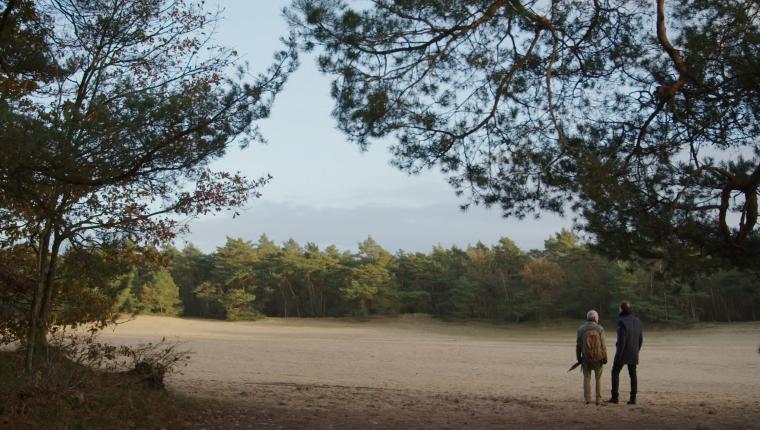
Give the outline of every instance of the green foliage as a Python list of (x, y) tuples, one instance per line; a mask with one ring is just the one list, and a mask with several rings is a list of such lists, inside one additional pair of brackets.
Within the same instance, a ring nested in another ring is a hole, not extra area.
[[(755, 273), (731, 271), (688, 279), (673, 276), (661, 262), (610, 261), (596, 254), (571, 232), (563, 231), (546, 240), (544, 250), (524, 253), (505, 237), (491, 247), (478, 243), (465, 249), (435, 247), (428, 253), (389, 253), (373, 240), (363, 241), (356, 252), (340, 252), (334, 245), (321, 250), (312, 243), (303, 246), (292, 240), (278, 246), (264, 236), (256, 243), (231, 238), (213, 253), (205, 254), (196, 248), (155, 250), (151, 260), (120, 257), (117, 251), (85, 253), (71, 249), (62, 261), (62, 289), (70, 299), (62, 301), (53, 308), (56, 320), (72, 322), (120, 313), (179, 314), (231, 320), (249, 320), (268, 316), (291, 317), (364, 316), (404, 313), (429, 313), (446, 319), (486, 319), (516, 322), (558, 318), (583, 318), (589, 309), (597, 309), (606, 320), (614, 319), (621, 300), (633, 301), (637, 314), (645, 320), (677, 324), (708, 320), (728, 321), (757, 319), (760, 302), (760, 280)], [(25, 265), (34, 265), (33, 253), (19, 251), (0, 253), (0, 286), (4, 279), (24, 285)], [(24, 326), (13, 326), (10, 319), (1, 326), (7, 343), (23, 335)], [(20, 289), (17, 295), (0, 296), (0, 311), (13, 312), (12, 303), (29, 292)]]
[(0, 8), (1, 17), (0, 24), (0, 94), (3, 100), (19, 98), (37, 89), (39, 81), (49, 82), (59, 76), (61, 71), (53, 58), (49, 43), (49, 38), (51, 30), (51, 18), (43, 13), (33, 1), (5, 1)]
[(248, 320), (261, 318), (261, 316), (252, 306), (256, 298), (256, 296), (241, 289), (229, 289), (224, 295), (221, 301), (226, 313), (226, 318), (230, 320)]
[(459, 318), (472, 318), (478, 316), (477, 307), (479, 300), (483, 295), (479, 290), (480, 285), (463, 276), (452, 283), (442, 307), (444, 314)]
[(169, 271), (165, 269), (160, 269), (149, 274), (148, 278), (139, 291), (138, 297), (146, 312), (168, 315), (176, 315), (180, 312), (181, 304), (179, 297), (179, 291)]
[[(382, 314), (393, 313), (390, 311), (393, 306), (390, 302), (392, 299), (388, 296), (387, 292), (390, 287), (391, 273), (378, 262), (373, 262), (359, 267), (353, 270), (350, 282), (350, 285), (340, 290), (344, 298), (348, 301), (354, 304), (355, 312), (359, 315), (366, 315), (370, 313), (380, 313)], [(377, 251), (381, 249), (379, 246), (374, 246), (374, 250)], [(366, 250), (362, 250), (362, 254), (366, 254)]]
[(178, 251), (174, 248), (170, 248), (166, 251), (171, 255), (172, 263), (170, 269), (173, 278), (179, 290), (179, 295), (182, 302), (183, 312), (183, 316), (208, 317), (216, 313), (212, 311), (210, 302), (202, 299), (194, 293), (196, 288), (209, 280), (212, 267), (211, 256), (205, 254), (200, 250), (192, 245), (187, 245), (182, 251)]
[(429, 309), (431, 297), (429, 292), (421, 290), (414, 290), (412, 291), (400, 291), (397, 293), (399, 301), (399, 311), (402, 313), (429, 313)]
[(34, 251), (25, 246), (17, 246), (7, 250), (5, 249), (0, 250), (0, 344), (8, 344), (23, 339), (28, 320), (23, 316), (27, 310), (23, 304), (29, 300), (30, 292), (34, 287), (34, 262)]
[(171, 271), (175, 279), (196, 280), (188, 300), (183, 299), (184, 313), (203, 317), (236, 319), (256, 318), (262, 315), (286, 317), (360, 316), (423, 312), (447, 318), (477, 318), (517, 322), (561, 317), (582, 319), (590, 308), (598, 310), (604, 319), (614, 319), (620, 301), (629, 300), (635, 303), (638, 314), (646, 320), (679, 323), (703, 320), (754, 320), (760, 305), (760, 283), (754, 273), (733, 271), (688, 279), (674, 276), (661, 261), (611, 261), (597, 254), (570, 231), (562, 231), (546, 240), (544, 250), (525, 253), (506, 237), (491, 247), (479, 243), (466, 249), (434, 247), (430, 253), (389, 253), (371, 238), (359, 244), (357, 253), (341, 252), (333, 245), (321, 250), (314, 244), (301, 245), (292, 239), (279, 246), (264, 236), (256, 243), (231, 238), (213, 254), (205, 255), (191, 246), (182, 251), (168, 250), (174, 259)]

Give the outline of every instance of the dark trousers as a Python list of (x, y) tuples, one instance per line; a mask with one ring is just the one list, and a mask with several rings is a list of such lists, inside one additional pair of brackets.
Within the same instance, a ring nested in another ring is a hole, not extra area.
[(627, 366), (630, 379), (630, 386), (631, 390), (630, 395), (632, 399), (635, 399), (637, 391), (637, 375), (636, 370), (637, 366), (636, 364), (632, 364), (614, 363), (612, 369), (612, 373), (611, 377), (612, 383), (612, 392), (611, 394), (613, 399), (619, 399), (619, 376), (623, 366)]

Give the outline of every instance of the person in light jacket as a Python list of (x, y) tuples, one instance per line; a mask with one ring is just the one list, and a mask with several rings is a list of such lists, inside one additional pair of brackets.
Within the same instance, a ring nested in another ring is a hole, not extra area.
[[(576, 352), (576, 356), (577, 362), (582, 364), (584, 397), (586, 404), (591, 403), (591, 374), (594, 373), (595, 377), (595, 402), (598, 406), (602, 400), (601, 393), (601, 379), (603, 372), (603, 367), (607, 362), (607, 353), (604, 338), (604, 328), (598, 323), (599, 319), (598, 311), (591, 310), (586, 313), (586, 322), (577, 329)], [(590, 352), (588, 346), (584, 347), (589, 339), (588, 335), (592, 332), (598, 336), (595, 340), (599, 343), (590, 342), (593, 350)], [(596, 355), (596, 357), (588, 356), (590, 355)]]

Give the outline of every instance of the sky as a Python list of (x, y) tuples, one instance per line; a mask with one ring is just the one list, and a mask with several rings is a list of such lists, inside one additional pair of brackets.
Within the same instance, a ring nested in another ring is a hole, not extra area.
[[(228, 237), (256, 241), (262, 233), (279, 244), (291, 238), (302, 244), (313, 242), (321, 248), (333, 244), (344, 250), (356, 249), (357, 244), (370, 236), (389, 251), (427, 252), (435, 245), (465, 247), (480, 241), (489, 245), (494, 244), (502, 237), (508, 237), (524, 250), (543, 248), (543, 241), (560, 230), (572, 226), (571, 220), (548, 214), (537, 220), (504, 219), (498, 208), (474, 207), (465, 212), (458, 209), (463, 199), (456, 196), (443, 175), (434, 169), (412, 176), (390, 165), (388, 146), (380, 142), (363, 152), (343, 136), (331, 115), (333, 102), (329, 95), (331, 78), (320, 73), (312, 56), (301, 54), (301, 66), (290, 78), (276, 101), (270, 117), (257, 123), (267, 143), (254, 143), (243, 150), (236, 148), (212, 165), (213, 169), (239, 172), (251, 178), (272, 174), (273, 178), (262, 190), (261, 198), (252, 200), (233, 218), (231, 212), (200, 218), (189, 223), (191, 233), (178, 240), (179, 247), (190, 241), (207, 253), (223, 245)], [(290, 0), (222, 0), (208, 3), (209, 7), (222, 7), (223, 20), (217, 24), (215, 40), (221, 45), (236, 49), (243, 60), (250, 62), (252, 72), (263, 71), (271, 62), (271, 55), (282, 46), (279, 38), (287, 33), (287, 26), (280, 12)]]

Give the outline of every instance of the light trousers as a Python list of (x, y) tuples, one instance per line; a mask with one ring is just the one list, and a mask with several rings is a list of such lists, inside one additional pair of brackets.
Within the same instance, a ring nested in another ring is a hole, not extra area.
[(596, 403), (598, 404), (602, 401), (601, 390), (601, 379), (603, 372), (603, 364), (600, 363), (593, 365), (582, 363), (584, 397), (586, 402), (591, 402), (591, 374), (594, 373), (595, 379), (595, 385)]

